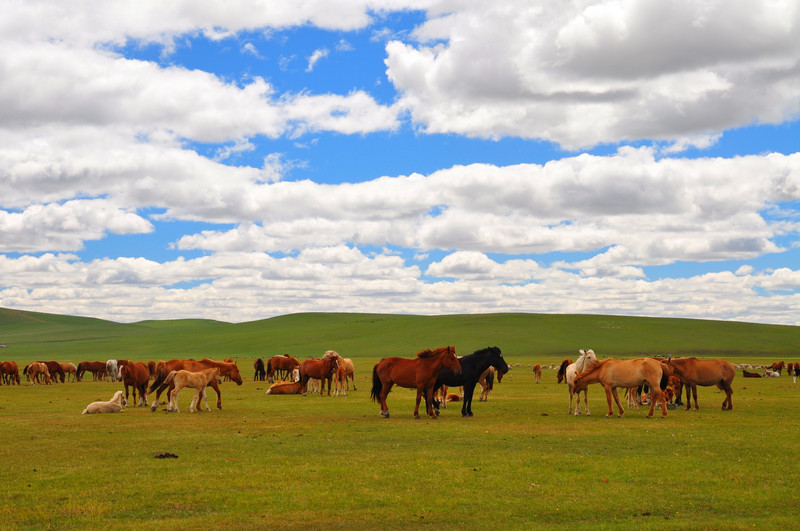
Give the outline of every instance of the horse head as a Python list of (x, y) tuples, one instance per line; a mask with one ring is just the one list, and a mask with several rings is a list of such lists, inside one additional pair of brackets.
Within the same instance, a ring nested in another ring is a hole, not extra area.
[(461, 366), (455, 354), (455, 346), (448, 346), (444, 352), (443, 357), (443, 366), (450, 369), (456, 374), (461, 374), (462, 371)]
[(242, 385), (243, 381), (238, 369), (238, 366), (234, 361), (231, 365), (230, 375), (229, 373), (227, 376), (238, 385)]
[(502, 380), (502, 375), (508, 372), (509, 367), (502, 355), (500, 348), (496, 346), (492, 347), (488, 347), (483, 351), (489, 354), (490, 362), (490, 366), (494, 367), (497, 371), (498, 382)]

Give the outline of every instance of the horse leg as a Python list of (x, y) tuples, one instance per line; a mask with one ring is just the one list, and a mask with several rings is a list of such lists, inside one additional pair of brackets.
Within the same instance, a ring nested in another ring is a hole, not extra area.
[(613, 416), (612, 401), (612, 392), (610, 387), (604, 385), (604, 387), (606, 394), (608, 406), (608, 412), (605, 418), (609, 418)]
[(416, 400), (414, 412), (414, 416), (415, 420), (420, 418), (419, 413), (419, 406), (422, 395), (422, 389), (418, 387), (417, 390), (416, 396)]
[[(654, 414), (656, 403), (656, 401), (659, 397), (655, 394), (658, 388), (656, 384), (656, 386), (650, 385), (650, 392), (649, 394), (650, 398), (651, 406), (646, 418), (652, 418)], [(666, 409), (663, 405), (663, 399), (662, 401), (662, 407), (664, 407), (663, 411), (666, 411)]]
[(624, 416), (625, 412), (625, 411), (622, 406), (618, 396), (618, 392), (616, 387), (612, 387), (611, 391), (619, 411), (619, 415), (618, 415), (620, 418)]
[(697, 411), (699, 410), (699, 405), (697, 399), (697, 388), (696, 384), (693, 384), (689, 387), (691, 387), (692, 394), (694, 399), (694, 410)]
[(474, 394), (475, 386), (477, 384), (471, 384), (467, 383), (464, 388), (465, 390), (463, 401), (462, 410), (462, 417), (472, 417), (473, 413), (471, 409), (471, 405)]
[(195, 391), (192, 400), (190, 404), (190, 412), (196, 412), (199, 408), (200, 395), (202, 391), (202, 388), (198, 387)]
[(379, 395), (380, 404), (381, 408), (381, 416), (385, 418), (389, 418), (389, 414), (388, 405), (386, 399), (394, 383), (391, 380), (387, 382), (382, 380), (382, 389)]
[(438, 419), (438, 414), (434, 411), (433, 404), (433, 386), (424, 389), (426, 402), (426, 410), (429, 416), (434, 419)]
[(687, 383), (689, 382), (684, 382), (684, 387), (686, 391), (686, 398), (685, 411), (689, 411), (691, 408), (691, 386)]
[(221, 395), (221, 391), (217, 382), (216, 379), (212, 379), (209, 385), (216, 391), (217, 395), (217, 408), (221, 410), (222, 408)]
[[(588, 407), (588, 388), (583, 390), (584, 398), (584, 402), (585, 412), (586, 416), (591, 416), (591, 414)], [(578, 394), (578, 403), (580, 398), (580, 394)]]

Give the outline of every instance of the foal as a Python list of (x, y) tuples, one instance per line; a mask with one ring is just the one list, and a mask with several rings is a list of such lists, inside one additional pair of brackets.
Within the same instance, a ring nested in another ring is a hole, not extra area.
[(205, 389), (213, 380), (218, 384), (221, 380), (219, 367), (195, 372), (185, 370), (171, 371), (163, 383), (168, 384), (173, 381), (175, 386), (170, 395), (168, 411), (172, 411), (179, 412), (177, 397), (179, 392), (185, 387), (195, 388), (195, 392), (190, 407), (190, 412), (194, 412), (200, 408), (200, 396), (204, 399), (206, 410), (210, 412), (211, 410), (208, 404)]

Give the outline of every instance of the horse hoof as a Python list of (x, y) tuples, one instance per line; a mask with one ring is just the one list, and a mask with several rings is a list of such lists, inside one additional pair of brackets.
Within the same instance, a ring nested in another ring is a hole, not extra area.
[(613, 414), (607, 414), (605, 418), (612, 418), (613, 416)]

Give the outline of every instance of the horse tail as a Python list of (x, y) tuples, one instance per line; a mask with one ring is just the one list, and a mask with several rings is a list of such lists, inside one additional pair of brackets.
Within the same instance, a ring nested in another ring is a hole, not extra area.
[(373, 374), (372, 379), (373, 383), (370, 395), (372, 401), (378, 401), (378, 398), (382, 390), (382, 384), (381, 380), (378, 375), (377, 364), (373, 368)]
[(662, 374), (660, 382), (660, 387), (663, 392), (666, 389), (669, 383), (669, 376), (673, 373), (672, 367), (662, 362), (661, 364), (662, 370)]
[(493, 386), (495, 377), (495, 371), (491, 370), (490, 370), (485, 378), (487, 386), (489, 391), (493, 390)]
[(170, 384), (173, 380), (177, 372), (178, 371), (174, 370), (169, 372), (169, 373), (164, 380), (163, 384)]
[(158, 362), (156, 366), (154, 378), (146, 394), (150, 394), (163, 384), (166, 377), (165, 373), (164, 375), (165, 370), (163, 362)]

